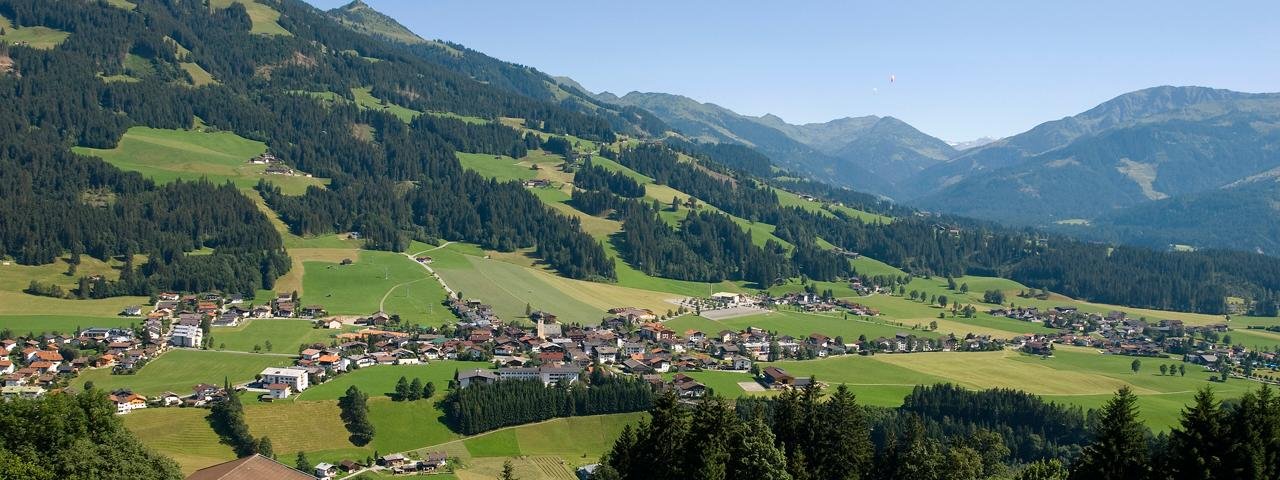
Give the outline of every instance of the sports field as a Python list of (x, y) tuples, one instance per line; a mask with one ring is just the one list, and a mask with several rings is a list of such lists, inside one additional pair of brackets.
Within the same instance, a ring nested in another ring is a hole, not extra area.
[(79, 388), (83, 388), (84, 383), (92, 381), (97, 389), (112, 390), (122, 388), (132, 389), (136, 393), (148, 396), (170, 391), (184, 395), (190, 393), (193, 386), (200, 383), (222, 385), (225, 379), (233, 384), (250, 381), (266, 367), (292, 365), (293, 357), (274, 355), (188, 350), (183, 349), (170, 351), (153, 360), (133, 375), (112, 375), (109, 368), (89, 370), (83, 372), (71, 382)]
[(289, 194), (301, 194), (310, 185), (322, 186), (325, 182), (320, 179), (301, 176), (265, 175), (266, 165), (249, 165), (248, 160), (266, 151), (266, 144), (244, 138), (230, 132), (212, 132), (132, 127), (123, 136), (114, 149), (98, 149), (77, 147), (73, 150), (82, 155), (99, 157), (124, 170), (136, 171), (159, 183), (168, 183), (179, 179), (190, 180), (205, 178), (215, 183), (231, 182), (242, 188), (252, 188), (262, 179), (267, 179)]

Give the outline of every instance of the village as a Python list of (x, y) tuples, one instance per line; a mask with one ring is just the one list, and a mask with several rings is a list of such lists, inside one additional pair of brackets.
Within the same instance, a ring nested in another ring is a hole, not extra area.
[[(991, 315), (1038, 323), (1061, 331), (1053, 334), (1031, 334), (1004, 339), (981, 335), (935, 337), (916, 334), (909, 328), (891, 337), (846, 339), (817, 332), (798, 338), (751, 326), (739, 331), (674, 331), (663, 323), (671, 315), (698, 314), (710, 317), (783, 308), (815, 312), (837, 312), (863, 318), (877, 317), (880, 312), (855, 302), (804, 292), (775, 296), (723, 292), (682, 301), (677, 311), (661, 316), (650, 310), (623, 306), (607, 310), (599, 321), (563, 320), (552, 312), (528, 311), (527, 322), (504, 321), (482, 300), (451, 296), (442, 303), (457, 317), (455, 324), (432, 328), (404, 325), (397, 315), (379, 312), (353, 319), (330, 318), (323, 305), (305, 304), (296, 294), (282, 294), (256, 304), (242, 296), (210, 292), (198, 294), (160, 293), (145, 314), (143, 306), (130, 306), (119, 314), (141, 320), (134, 328), (87, 327), (73, 334), (44, 333), (0, 339), (3, 398), (36, 398), (54, 390), (67, 389), (71, 379), (85, 369), (110, 369), (113, 374), (128, 375), (171, 349), (212, 349), (210, 338), (220, 328), (276, 319), (311, 319), (317, 329), (333, 329), (330, 342), (300, 346), (292, 366), (265, 368), (250, 382), (218, 385), (200, 382), (184, 392), (170, 392), (146, 397), (121, 388), (108, 394), (119, 415), (147, 408), (208, 407), (236, 393), (266, 402), (284, 400), (352, 370), (388, 365), (413, 365), (445, 360), (487, 361), (493, 368), (459, 370), (450, 388), (513, 380), (538, 381), (547, 386), (573, 384), (590, 370), (640, 378), (658, 392), (669, 392), (688, 402), (708, 394), (708, 387), (686, 373), (713, 370), (743, 373), (745, 388), (772, 389), (803, 388), (813, 379), (796, 377), (772, 362), (785, 359), (817, 359), (831, 356), (979, 351), (1013, 348), (1035, 355), (1052, 355), (1054, 344), (1093, 347), (1106, 354), (1175, 358), (1221, 372), (1276, 367), (1275, 352), (1255, 352), (1221, 341), (1228, 330), (1226, 323), (1193, 327), (1176, 320), (1146, 321), (1115, 312), (1104, 315), (1081, 312), (1072, 307), (991, 309)], [(394, 473), (427, 472), (446, 467), (444, 454), (414, 460), (392, 453), (367, 466), (355, 460), (316, 466), (317, 479), (368, 468), (386, 469)], [(855, 284), (855, 291), (876, 294), (877, 287)]]

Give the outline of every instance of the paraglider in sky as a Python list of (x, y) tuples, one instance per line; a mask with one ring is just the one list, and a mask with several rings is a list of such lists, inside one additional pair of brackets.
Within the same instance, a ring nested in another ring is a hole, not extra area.
[(889, 79), (891, 84), (894, 83), (896, 79), (896, 75), (892, 74), (890, 74)]

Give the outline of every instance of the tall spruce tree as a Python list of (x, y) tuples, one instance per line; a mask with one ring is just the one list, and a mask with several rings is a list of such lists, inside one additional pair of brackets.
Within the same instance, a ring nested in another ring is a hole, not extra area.
[(1208, 386), (1197, 392), (1192, 404), (1184, 409), (1179, 428), (1173, 429), (1170, 436), (1171, 470), (1172, 478), (1201, 479), (1206, 480), (1236, 478), (1233, 472), (1226, 472), (1224, 458), (1232, 441), (1227, 438), (1226, 418), (1219, 403)]
[(1073, 466), (1071, 479), (1090, 480), (1139, 480), (1148, 478), (1147, 460), (1148, 456), (1146, 436), (1148, 431), (1138, 418), (1137, 398), (1128, 386), (1124, 386), (1104, 406), (1094, 433), (1093, 441), (1084, 450)]
[(736, 479), (750, 478), (761, 480), (793, 480), (787, 470), (785, 453), (775, 445), (775, 437), (761, 417), (757, 415), (743, 428), (739, 429), (729, 443), (730, 456), (727, 467), (727, 478)]
[(846, 385), (840, 384), (820, 408), (819, 421), (813, 426), (820, 431), (815, 436), (811, 459), (811, 470), (817, 478), (840, 480), (861, 478), (868, 472), (874, 453), (865, 414), (860, 406), (856, 404), (855, 397)]

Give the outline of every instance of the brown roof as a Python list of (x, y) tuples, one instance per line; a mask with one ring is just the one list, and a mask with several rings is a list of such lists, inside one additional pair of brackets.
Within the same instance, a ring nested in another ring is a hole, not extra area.
[(301, 472), (269, 458), (257, 454), (250, 456), (205, 468), (192, 473), (186, 480), (315, 480), (313, 476)]

